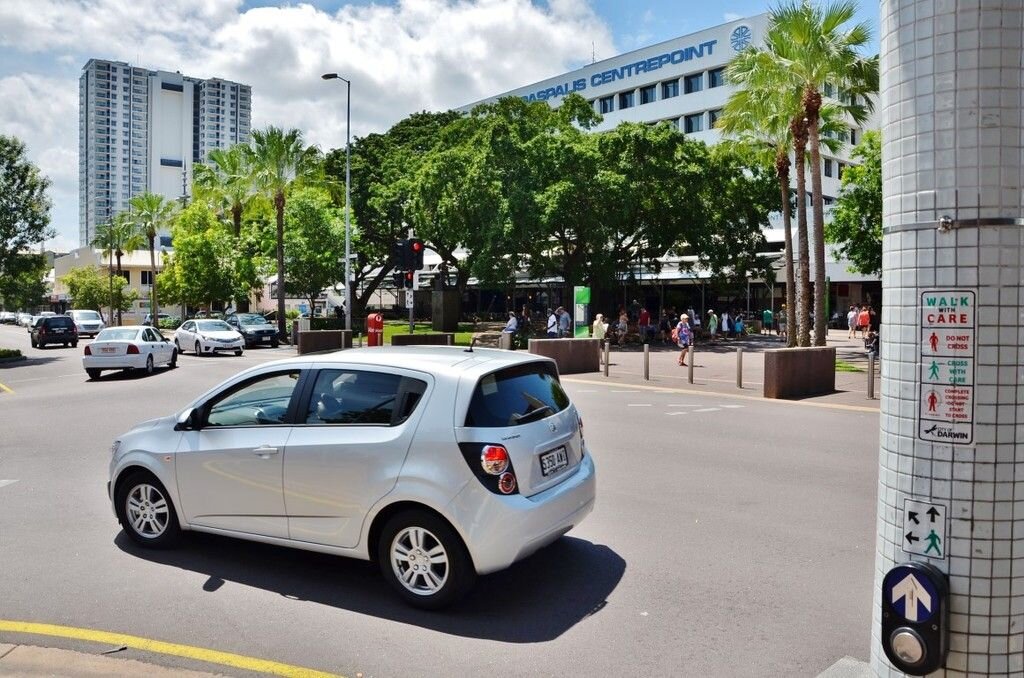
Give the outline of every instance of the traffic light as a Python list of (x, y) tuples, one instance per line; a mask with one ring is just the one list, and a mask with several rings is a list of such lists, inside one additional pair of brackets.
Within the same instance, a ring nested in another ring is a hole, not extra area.
[(405, 271), (395, 271), (393, 275), (394, 284), (396, 288), (402, 288), (405, 283)]
[(409, 247), (408, 249), (408, 241), (403, 239), (393, 243), (391, 253), (391, 262), (394, 268), (405, 270), (409, 268), (410, 261), (408, 258)]
[(412, 289), (414, 286), (414, 277), (415, 275), (413, 271), (409, 270), (403, 273), (404, 281), (404, 287), (407, 289)]
[(424, 266), (424, 244), (422, 240), (415, 238), (406, 241), (410, 259), (408, 268), (415, 270), (422, 270)]

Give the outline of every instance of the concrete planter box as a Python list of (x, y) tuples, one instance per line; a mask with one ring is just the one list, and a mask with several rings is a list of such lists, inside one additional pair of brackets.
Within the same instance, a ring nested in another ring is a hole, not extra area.
[(551, 358), (555, 360), (560, 374), (570, 374), (592, 372), (597, 372), (600, 368), (600, 341), (596, 339), (529, 339), (529, 353)]
[(299, 355), (320, 351), (336, 350), (352, 348), (352, 333), (348, 330), (312, 330), (297, 333), (297, 351)]
[(836, 351), (835, 347), (807, 347), (805, 348), (788, 348), (769, 350), (764, 353), (764, 376), (763, 397), (768, 398), (787, 398), (827, 394), (835, 391), (835, 371)]
[(428, 345), (454, 345), (454, 333), (432, 333), (428, 334), (396, 334), (391, 336), (391, 346), (397, 346)]

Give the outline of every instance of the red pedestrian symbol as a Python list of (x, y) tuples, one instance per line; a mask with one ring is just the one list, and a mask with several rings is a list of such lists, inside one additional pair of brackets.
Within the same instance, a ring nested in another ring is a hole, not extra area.
[(928, 404), (929, 412), (935, 412), (938, 399), (936, 393), (933, 391), (929, 393), (927, 400)]
[(933, 353), (937, 352), (938, 344), (938, 336), (934, 331), (929, 338), (931, 349)]

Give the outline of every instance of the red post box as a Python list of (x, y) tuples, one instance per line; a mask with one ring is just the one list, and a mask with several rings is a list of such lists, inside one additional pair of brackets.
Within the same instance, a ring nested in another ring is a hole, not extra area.
[(367, 315), (367, 322), (366, 322), (368, 346), (383, 346), (384, 342), (383, 337), (383, 316), (377, 313)]

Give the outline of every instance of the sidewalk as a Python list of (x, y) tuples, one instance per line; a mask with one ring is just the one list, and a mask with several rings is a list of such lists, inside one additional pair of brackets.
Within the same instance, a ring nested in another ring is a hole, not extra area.
[[(634, 345), (621, 349), (612, 346), (608, 378), (602, 372), (569, 376), (593, 382), (601, 381), (616, 385), (644, 385), (726, 395), (762, 398), (764, 371), (764, 351), (786, 347), (776, 335), (749, 335), (742, 339), (720, 339), (714, 343), (703, 341), (695, 346), (694, 383), (689, 385), (687, 368), (678, 366), (679, 348), (656, 341), (650, 347), (650, 380), (643, 380), (643, 351), (641, 346)], [(848, 340), (846, 330), (829, 330), (827, 345), (837, 348), (837, 361), (844, 361), (860, 372), (836, 372), (836, 391), (830, 394), (806, 397), (799, 400), (819, 404), (878, 409), (880, 390), (879, 365), (875, 365), (875, 400), (867, 398), (867, 359), (861, 339)], [(737, 348), (743, 348), (742, 389), (736, 387), (737, 365)], [(692, 354), (687, 357), (688, 363), (693, 358)]]
[(99, 677), (124, 678), (214, 678), (224, 675), (179, 669), (172, 669), (131, 659), (116, 658), (112, 656), (85, 653), (55, 648), (47, 648), (25, 645), (10, 645), (0, 644), (0, 676), (79, 678)]

